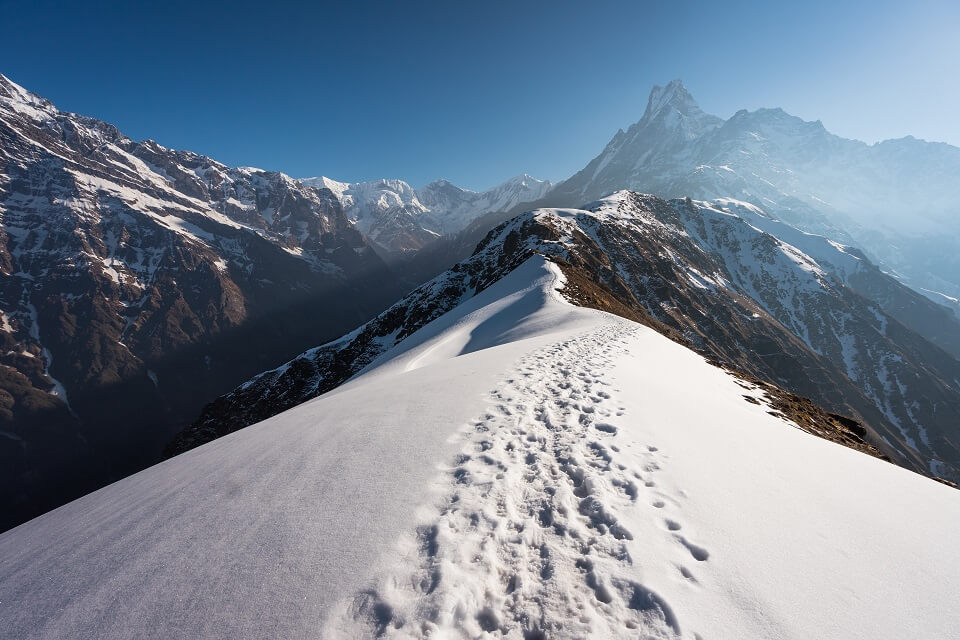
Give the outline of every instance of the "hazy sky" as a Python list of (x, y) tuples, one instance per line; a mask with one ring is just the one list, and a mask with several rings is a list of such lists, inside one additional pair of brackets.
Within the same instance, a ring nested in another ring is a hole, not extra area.
[(960, 1), (705, 2), (669, 1), (514, 2), (451, 0), (444, 2), (338, 3), (267, 1), (203, 2), (68, 2), (0, 0), (0, 72), (65, 109), (107, 120), (135, 139), (152, 138), (167, 146), (194, 150), (231, 165), (253, 165), (302, 177), (322, 174), (343, 180), (401, 177), (418, 186), (441, 176), (469, 188), (486, 188), (522, 171), (556, 180), (566, 178), (596, 155), (617, 129), (640, 118), (651, 86), (680, 76), (705, 110), (726, 118), (740, 108), (779, 107), (807, 119), (819, 119), (834, 133), (869, 141), (908, 135), (960, 144)]

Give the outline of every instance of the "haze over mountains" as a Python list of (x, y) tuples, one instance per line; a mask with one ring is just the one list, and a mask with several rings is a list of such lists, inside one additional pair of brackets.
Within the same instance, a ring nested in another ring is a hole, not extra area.
[[(257, 168), (231, 168), (203, 156), (130, 139), (106, 123), (66, 112), (0, 76), (0, 212), (2, 219), (2, 385), (5, 524), (11, 525), (158, 460), (164, 448), (174, 453), (250, 424), (336, 387), (408, 336), (481, 291), (535, 252), (579, 265), (605, 308), (651, 324), (725, 365), (861, 421), (857, 438), (918, 473), (960, 479), (958, 424), (960, 322), (949, 297), (959, 295), (956, 221), (958, 149), (910, 139), (870, 145), (842, 139), (774, 108), (739, 112), (726, 121), (703, 112), (679, 81), (653, 89), (643, 119), (615, 137), (583, 170), (557, 185), (522, 174), (487, 192), (472, 192), (439, 179), (418, 190), (399, 179), (351, 183), (322, 178), (297, 179)], [(451, 267), (455, 269), (406, 297), (402, 294)], [(553, 213), (518, 214), (535, 207), (552, 207)], [(491, 228), (514, 218), (513, 224), (488, 237)]]
[(597, 157), (552, 192), (551, 198), (584, 202), (601, 197), (617, 189), (629, 188), (671, 197), (715, 198), (729, 197), (753, 203), (778, 218), (801, 229), (859, 246), (875, 261), (936, 301), (960, 311), (960, 223), (958, 219), (960, 148), (908, 137), (870, 145), (830, 134), (819, 121), (807, 122), (777, 109), (740, 110), (726, 121), (703, 112), (679, 80), (653, 90), (643, 117), (626, 131), (619, 131)]

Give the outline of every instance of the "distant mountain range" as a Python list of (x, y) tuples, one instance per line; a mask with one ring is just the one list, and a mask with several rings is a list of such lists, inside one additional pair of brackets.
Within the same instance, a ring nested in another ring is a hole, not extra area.
[(523, 174), (487, 191), (477, 192), (463, 189), (445, 180), (434, 181), (420, 189), (415, 189), (402, 180), (385, 180), (355, 183), (338, 182), (324, 177), (302, 179), (302, 184), (331, 190), (341, 201), (348, 217), (365, 237), (388, 255), (415, 251), (438, 239), (461, 231), (476, 219), (490, 212), (509, 211), (519, 206), (542, 198), (552, 187), (552, 183)]
[(167, 149), (151, 141), (135, 142), (104, 122), (65, 112), (0, 76), (0, 365), (1, 526), (10, 525), (157, 461), (164, 442), (196, 416), (203, 404), (261, 370), (303, 350), (321, 336), (334, 337), (376, 314), (403, 292), (399, 281), (349, 220), (334, 193), (308, 187), (280, 173), (229, 167), (194, 153)]

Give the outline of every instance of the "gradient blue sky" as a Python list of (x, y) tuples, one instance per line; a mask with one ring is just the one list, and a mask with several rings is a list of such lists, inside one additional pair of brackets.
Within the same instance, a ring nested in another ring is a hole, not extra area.
[(135, 139), (152, 138), (167, 146), (195, 150), (231, 165), (252, 165), (300, 176), (325, 175), (347, 181), (399, 176), (417, 186), (442, 176), (469, 188), (486, 188), (522, 171), (556, 180), (569, 176), (599, 152), (614, 132), (640, 118), (651, 86), (680, 76), (705, 110), (727, 118), (738, 109), (779, 106), (806, 119), (820, 119), (833, 133), (870, 141), (907, 135), (960, 144), (960, 2), (940, 0), (854, 2), (604, 2), (417, 2), (397, 3), (189, 2), (71, 2), (0, 0), (0, 72), (65, 109), (107, 120)]

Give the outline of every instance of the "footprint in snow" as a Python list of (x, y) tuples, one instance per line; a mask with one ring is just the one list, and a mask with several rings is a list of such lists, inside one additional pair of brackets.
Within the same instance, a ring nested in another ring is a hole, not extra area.
[(594, 428), (602, 432), (609, 434), (614, 435), (618, 432), (618, 428), (611, 424), (603, 422), (598, 422), (594, 424)]
[(692, 543), (682, 536), (676, 535), (676, 539), (688, 550), (693, 558), (699, 562), (707, 561), (710, 555), (708, 551), (702, 547)]

